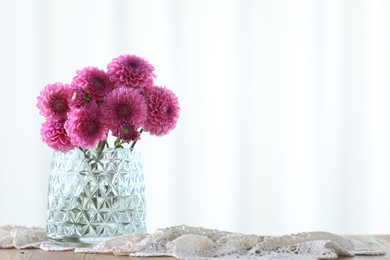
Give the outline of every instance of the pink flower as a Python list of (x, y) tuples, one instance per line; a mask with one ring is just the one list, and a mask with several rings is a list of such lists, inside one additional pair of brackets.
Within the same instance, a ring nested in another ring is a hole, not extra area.
[(154, 67), (144, 59), (135, 55), (130, 55), (126, 54), (113, 59), (107, 66), (108, 70), (108, 74), (111, 81), (115, 83), (115, 87), (121, 86), (125, 86), (134, 88), (138, 88), (142, 89), (143, 87), (153, 85), (153, 79), (155, 76), (153, 73)]
[(164, 87), (148, 87), (144, 89), (143, 94), (147, 103), (147, 108), (148, 114), (146, 119), (144, 125), (143, 129), (153, 135), (160, 136), (164, 135), (168, 133), (175, 128), (179, 115), (179, 109), (180, 111), (178, 100), (175, 94), (170, 90)]
[(72, 92), (69, 102), (69, 106), (72, 108), (81, 108), (85, 106), (92, 100), (91, 96), (88, 94), (86, 90), (80, 87), (72, 86), (73, 89)]
[(108, 126), (110, 130), (114, 131), (124, 122), (128, 122), (132, 124), (135, 128), (142, 126), (145, 120), (147, 112), (146, 107), (145, 101), (142, 95), (135, 89), (128, 88), (124, 87), (121, 87), (116, 89), (107, 95), (102, 106), (102, 111), (105, 122)]
[(44, 89), (40, 93), (37, 99), (38, 99), (37, 107), (40, 109), (40, 114), (48, 118), (52, 118), (53, 120), (66, 119), (67, 117), (67, 113), (69, 110), (68, 100), (71, 91), (68, 84), (64, 84), (57, 82), (59, 83), (50, 84), (46, 85)]
[(41, 132), (41, 137), (44, 143), (46, 143), (48, 146), (57, 151), (61, 151), (61, 152), (65, 153), (75, 147), (71, 142), (69, 137), (66, 132), (64, 126), (65, 120), (61, 120), (57, 121), (48, 119), (50, 120), (48, 120), (42, 124), (40, 134)]
[(89, 97), (95, 100), (99, 101), (103, 99), (107, 94), (113, 90), (113, 84), (110, 80), (106, 72), (95, 67), (86, 67), (81, 70), (76, 71), (77, 75), (73, 78), (72, 85), (73, 88), (80, 88), (85, 91)]
[(68, 119), (65, 123), (65, 128), (71, 140), (74, 145), (79, 146), (85, 149), (91, 148), (95, 148), (99, 141), (106, 139), (107, 129), (105, 125), (102, 120), (100, 109), (98, 107), (95, 103), (91, 103), (80, 109), (74, 109), (70, 111), (68, 115)]
[(140, 138), (140, 134), (132, 124), (128, 122), (123, 122), (119, 124), (118, 128), (114, 131), (113, 130), (112, 135), (127, 142), (128, 143), (131, 141), (139, 140)]

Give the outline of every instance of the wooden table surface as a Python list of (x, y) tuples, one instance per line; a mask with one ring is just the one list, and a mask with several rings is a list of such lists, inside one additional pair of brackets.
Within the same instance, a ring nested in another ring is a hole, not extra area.
[[(0, 260), (122, 260), (126, 259), (133, 260), (171, 260), (176, 259), (171, 257), (140, 257), (120, 256), (116, 256), (109, 254), (89, 254), (75, 253), (71, 251), (59, 252), (48, 252), (38, 249), (16, 250), (18, 249), (0, 249)], [(354, 244), (356, 249), (368, 248), (370, 249), (386, 251), (386, 255), (376, 256), (356, 256), (352, 258), (348, 257), (341, 257), (338, 259), (363, 260), (372, 260), (390, 259), (390, 235), (363, 235), (361, 236), (344, 236), (350, 239)]]

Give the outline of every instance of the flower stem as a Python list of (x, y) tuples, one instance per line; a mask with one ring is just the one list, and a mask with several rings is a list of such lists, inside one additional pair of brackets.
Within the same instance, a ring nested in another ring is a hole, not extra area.
[(107, 143), (107, 141), (105, 140), (103, 140), (99, 142), (97, 146), (97, 148), (99, 148), (103, 150), (105, 147)]
[[(130, 147), (132, 150), (137, 142), (137, 140), (135, 140)], [(140, 133), (140, 135), (143, 131), (143, 128), (141, 128)]]

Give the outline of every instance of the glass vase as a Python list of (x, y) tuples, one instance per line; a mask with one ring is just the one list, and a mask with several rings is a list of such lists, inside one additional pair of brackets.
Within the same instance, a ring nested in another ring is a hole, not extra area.
[(51, 239), (70, 246), (91, 246), (112, 237), (134, 233), (146, 233), (145, 214), (145, 202), (143, 168), (140, 152), (130, 148), (111, 148), (83, 150), (76, 148), (66, 153), (54, 152), (51, 163), (48, 188), (47, 223), (47, 236)]

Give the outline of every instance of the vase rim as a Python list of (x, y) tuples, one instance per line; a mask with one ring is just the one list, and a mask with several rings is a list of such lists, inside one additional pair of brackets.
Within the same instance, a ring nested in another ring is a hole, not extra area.
[(74, 148), (66, 152), (56, 151), (55, 150), (52, 152), (57, 153), (61, 153), (65, 154), (70, 153), (80, 153), (78, 152), (84, 153), (88, 153), (92, 152), (93, 153), (95, 152), (102, 153), (110, 152), (119, 151), (117, 152), (122, 151), (128, 153), (128, 152), (133, 153), (140, 153), (140, 149), (136, 148), (126, 147), (120, 147), (116, 148), (112, 147), (98, 148), (85, 149), (77, 147)]

